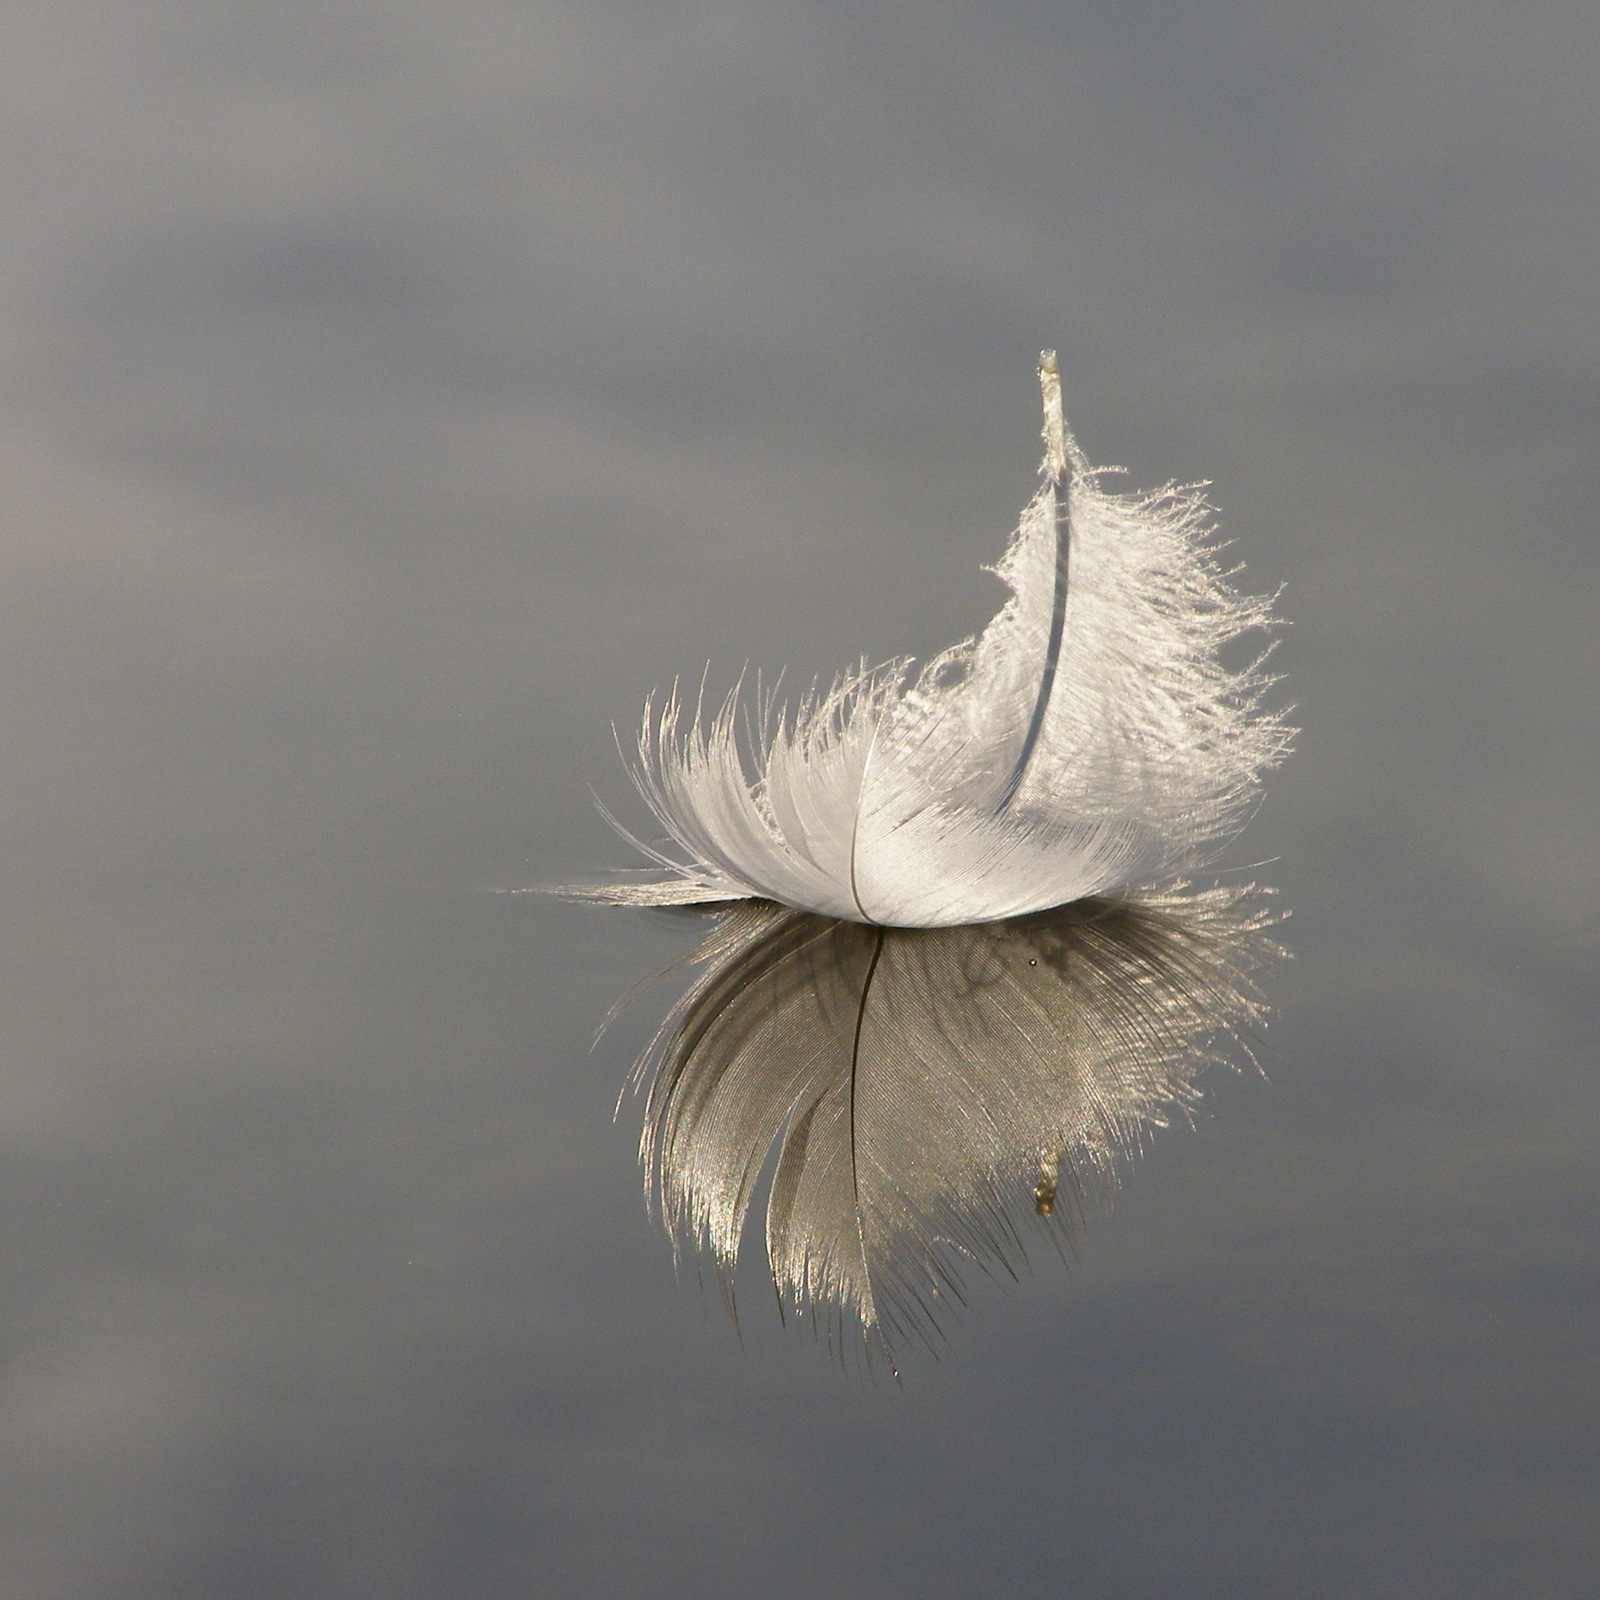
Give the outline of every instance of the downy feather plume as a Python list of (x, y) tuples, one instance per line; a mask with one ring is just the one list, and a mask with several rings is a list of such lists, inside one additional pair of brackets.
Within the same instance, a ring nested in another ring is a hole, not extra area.
[(661, 849), (635, 841), (657, 869), (642, 878), (569, 891), (579, 897), (636, 905), (714, 904), (755, 897), (858, 923), (911, 927), (955, 926), (1001, 919), (1168, 880), (1199, 865), (1241, 826), (1264, 771), (1285, 754), (1289, 730), (1260, 701), (1269, 681), (1258, 662), (1229, 670), (1219, 652), (1242, 633), (1270, 626), (1270, 599), (1236, 593), (1209, 540), (1209, 509), (1198, 491), (1173, 486), (1139, 496), (1108, 493), (1065, 429), (1054, 352), (1039, 364), (1045, 411), (1043, 481), (995, 571), (1013, 594), (981, 634), (939, 654), (918, 671), (905, 659), (845, 674), (788, 710), (764, 702), (746, 717), (737, 688), (707, 721), (674, 692), (647, 707), (633, 776), (668, 839)]
[(633, 776), (666, 836), (659, 846), (634, 840), (653, 866), (629, 880), (563, 892), (624, 905), (702, 907), (714, 913), (712, 931), (678, 964), (698, 971), (635, 1068), (648, 1093), (641, 1152), (649, 1189), (676, 1238), (710, 1254), (728, 1283), (768, 1154), (777, 1151), (766, 1207), (766, 1251), (780, 1302), (894, 1343), (937, 1330), (941, 1307), (961, 1297), (964, 1272), (1014, 1270), (1028, 1228), (1108, 1173), (1147, 1128), (1193, 1100), (1197, 1072), (1263, 1013), (1250, 973), (1277, 951), (1253, 886), (1191, 890), (1182, 880), (1240, 828), (1265, 770), (1284, 757), (1292, 731), (1261, 700), (1270, 681), (1259, 662), (1231, 669), (1220, 653), (1243, 633), (1271, 626), (1270, 600), (1238, 594), (1216, 557), (1204, 498), (1193, 488), (1123, 496), (1105, 490), (1065, 429), (1054, 353), (1039, 364), (1045, 411), (1043, 480), (996, 570), (1012, 594), (984, 631), (916, 669), (906, 660), (847, 674), (786, 710), (759, 698), (751, 716), (736, 689), (708, 720), (674, 693), (647, 707)]

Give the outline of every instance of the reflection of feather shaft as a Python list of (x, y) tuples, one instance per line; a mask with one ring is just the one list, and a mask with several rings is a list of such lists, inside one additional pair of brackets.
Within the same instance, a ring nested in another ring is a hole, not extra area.
[(1023, 1246), (1010, 1202), (1030, 1197), (1041, 1216), (1053, 1209), (1058, 1159), (1075, 1182), (1108, 1174), (1116, 1153), (1132, 1150), (1142, 1128), (1192, 1098), (1195, 1073), (1225, 1039), (1261, 1014), (1249, 972), (1274, 950), (1252, 891), (1215, 889), (1078, 905), (998, 924), (936, 930), (867, 928), (758, 902), (726, 914), (705, 944), (706, 964), (657, 1037), (642, 1152), (672, 1230), (731, 1270), (767, 1150), (779, 1149), (766, 1212), (769, 1264), (782, 1298), (836, 1315), (850, 1311), (891, 1342), (929, 1329), (934, 1302), (961, 1293), (963, 1264), (1012, 1270)]

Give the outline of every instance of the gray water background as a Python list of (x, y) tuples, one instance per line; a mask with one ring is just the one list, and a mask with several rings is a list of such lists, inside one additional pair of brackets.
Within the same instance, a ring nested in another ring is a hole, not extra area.
[[(4, 917), (0, 924), (0, 1565), (16, 1600), (499, 1600), (503, 1597), (1481, 1597), (1588, 1596), (1600, 1565), (1600, 825), (1600, 282), (1600, 20), (1578, 0), (1165, 4), (245, 4), (66, 0), (9, 8), (0, 60), (0, 498)], [(979, 1302), (900, 1387), (844, 1379), (748, 1285), (741, 1343), (642, 1215), (623, 1077), (655, 1014), (647, 1001), (589, 1052), (598, 1017), (682, 937), (634, 917), (496, 893), (621, 862), (589, 792), (627, 803), (609, 724), (628, 730), (650, 685), (753, 665), (800, 683), (860, 658), (930, 652), (982, 624), (1001, 594), (984, 575), (1035, 480), (1035, 352), (1060, 346), (1070, 418), (1091, 458), (1127, 465), (1134, 485), (1209, 478), (1237, 557), (1294, 621), (1279, 654), (1304, 737), (1236, 852), (1294, 910), (1260, 1075), (1216, 1076), (1197, 1128), (1161, 1133), (1076, 1253)]]

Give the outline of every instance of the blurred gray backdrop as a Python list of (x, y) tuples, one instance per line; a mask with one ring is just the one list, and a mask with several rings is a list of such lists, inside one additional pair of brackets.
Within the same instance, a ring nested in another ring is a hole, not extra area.
[[(917, 3), (57, 0), (5, 8), (0, 323), (4, 922), (0, 1002), (0, 1588), (18, 1600), (499, 1600), (503, 1597), (1464, 1597), (1586, 1596), (1600, 1567), (1600, 826), (1600, 284), (1600, 18), (1583, 0), (995, 0)], [(1296, 962), (1275, 975), (1261, 1074), (1216, 1074), (1197, 1127), (1161, 1133), (1075, 1253), (991, 1292), (897, 1386), (847, 1378), (749, 1282), (741, 1342), (643, 1216), (623, 1077), (663, 1000), (645, 1000), (590, 1053), (609, 1002), (683, 939), (640, 918), (501, 893), (626, 860), (590, 802), (629, 803), (613, 741), (652, 684), (751, 664), (800, 682), (860, 658), (932, 651), (983, 623), (1001, 592), (985, 575), (1035, 480), (1037, 349), (1060, 346), (1070, 416), (1088, 453), (1143, 484), (1209, 478), (1236, 556), (1294, 621), (1280, 654), (1304, 737), (1232, 859), (1282, 888)]]

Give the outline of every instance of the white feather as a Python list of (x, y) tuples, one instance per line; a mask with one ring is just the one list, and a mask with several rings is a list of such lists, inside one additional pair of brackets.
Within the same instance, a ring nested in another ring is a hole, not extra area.
[[(1240, 827), (1264, 771), (1285, 754), (1290, 731), (1260, 701), (1268, 681), (1258, 662), (1230, 670), (1219, 652), (1242, 633), (1270, 625), (1270, 600), (1235, 592), (1209, 538), (1209, 511), (1199, 491), (1174, 487), (1134, 496), (1107, 493), (1065, 430), (1053, 352), (1039, 367), (1045, 402), (1044, 480), (995, 570), (1013, 594), (985, 630), (915, 670), (905, 660), (849, 673), (787, 712), (762, 703), (745, 719), (739, 689), (707, 720), (674, 693), (646, 710), (634, 779), (671, 842), (663, 849), (641, 846), (658, 869), (645, 878), (570, 891), (581, 897), (635, 905), (707, 904), (754, 898), (865, 924), (942, 927), (993, 921), (1169, 880), (1203, 862)], [(757, 730), (748, 752), (739, 737), (746, 721)]]

